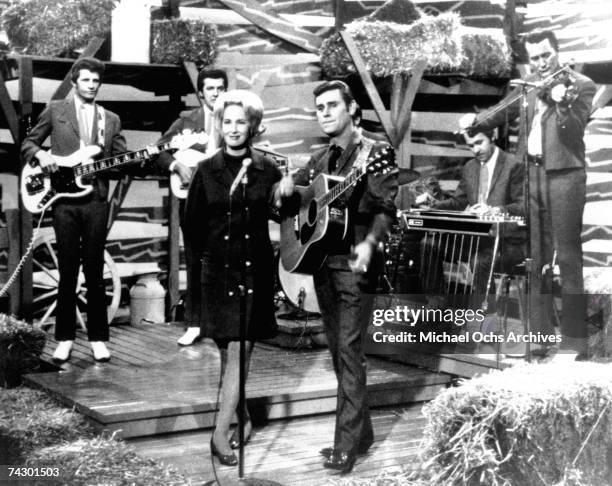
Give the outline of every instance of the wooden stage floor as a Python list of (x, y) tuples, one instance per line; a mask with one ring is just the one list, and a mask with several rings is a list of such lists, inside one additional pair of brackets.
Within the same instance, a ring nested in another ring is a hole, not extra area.
[[(334, 414), (321, 415), (273, 421), (265, 426), (256, 427), (251, 440), (245, 448), (245, 460), (244, 467), (245, 477), (277, 482), (286, 486), (323, 486), (340, 477), (336, 473), (322, 467), (323, 459), (318, 452), (321, 448), (331, 445), (334, 426)], [(351, 474), (342, 478), (359, 479), (361, 484), (375, 484), (373, 479), (383, 473), (397, 474), (410, 472), (417, 463), (416, 457), (419, 451), (425, 421), (420, 412), (421, 403), (399, 408), (379, 408), (371, 410), (375, 437), (375, 441), (368, 454), (359, 458)], [(203, 484), (215, 479), (209, 451), (210, 431), (177, 433), (153, 437), (136, 438), (129, 441), (140, 455), (150, 457), (173, 466), (195, 485)], [(221, 486), (237, 485), (238, 468), (221, 466), (215, 458), (214, 465)]]
[[(58, 372), (38, 373), (25, 376), (28, 384), (42, 388), (87, 416), (101, 429), (116, 432), (125, 438), (149, 436), (210, 428), (214, 424), (219, 370), (219, 359), (216, 347), (209, 339), (183, 349), (176, 342), (183, 329), (178, 325), (142, 323), (136, 326), (124, 325), (111, 327), (110, 349), (113, 357), (109, 363), (95, 363), (84, 334), (79, 331), (70, 361)], [(284, 349), (268, 344), (257, 344), (253, 354), (247, 389), (248, 403), (256, 423), (264, 424), (271, 420), (327, 413), (335, 411), (336, 382), (328, 349)], [(432, 372), (412, 366), (371, 357), (368, 361), (368, 392), (372, 407), (396, 406), (429, 400), (451, 383), (451, 376)], [(42, 358), (50, 360), (55, 344), (50, 333)]]

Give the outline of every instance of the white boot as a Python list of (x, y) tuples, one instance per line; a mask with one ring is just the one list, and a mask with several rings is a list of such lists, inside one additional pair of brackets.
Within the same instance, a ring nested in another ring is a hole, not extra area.
[(93, 352), (94, 360), (98, 362), (106, 362), (110, 360), (110, 353), (104, 341), (91, 341), (90, 344)]
[(188, 327), (187, 331), (178, 339), (177, 343), (181, 346), (187, 346), (191, 345), (200, 340), (200, 327)]
[(57, 363), (63, 363), (69, 360), (71, 354), (71, 350), (73, 345), (73, 340), (66, 340), (64, 341), (59, 341), (59, 342), (52, 356), (52, 360)]

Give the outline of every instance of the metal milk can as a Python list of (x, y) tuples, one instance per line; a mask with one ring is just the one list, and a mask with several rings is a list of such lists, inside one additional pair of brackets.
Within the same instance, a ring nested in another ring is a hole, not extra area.
[(148, 322), (161, 323), (165, 322), (165, 297), (166, 291), (157, 278), (157, 273), (142, 275), (130, 289), (130, 303), (131, 325), (140, 325), (143, 321)]

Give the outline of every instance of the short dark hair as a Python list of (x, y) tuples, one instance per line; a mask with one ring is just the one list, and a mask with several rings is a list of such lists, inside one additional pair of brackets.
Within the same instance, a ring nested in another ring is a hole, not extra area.
[(105, 70), (105, 66), (103, 62), (95, 58), (91, 57), (85, 57), (76, 60), (76, 62), (72, 65), (71, 70), (71, 78), (72, 82), (76, 82), (80, 74), (80, 71), (85, 69), (100, 75), (100, 79), (101, 81)]
[(555, 51), (559, 51), (559, 45), (558, 40), (553, 30), (547, 29), (542, 30), (537, 30), (530, 33), (524, 38), (524, 44), (536, 44), (541, 42), (547, 38)]
[(228, 79), (227, 75), (225, 71), (220, 69), (202, 69), (198, 74), (196, 83), (198, 92), (201, 92), (203, 88), (205, 78), (216, 79), (223, 79), (224, 84), (224, 88), (227, 89), (228, 85)]
[(484, 135), (491, 140), (495, 140), (495, 135), (496, 133), (495, 128), (483, 129), (485, 128), (479, 128), (477, 124), (473, 127), (469, 127), (466, 131), (466, 133), (469, 137), (473, 137), (480, 133)]
[(355, 99), (350, 88), (347, 84), (342, 81), (336, 80), (324, 82), (316, 87), (313, 92), (315, 99), (319, 96), (325, 92), (333, 90), (339, 90), (346, 104), (347, 108)]

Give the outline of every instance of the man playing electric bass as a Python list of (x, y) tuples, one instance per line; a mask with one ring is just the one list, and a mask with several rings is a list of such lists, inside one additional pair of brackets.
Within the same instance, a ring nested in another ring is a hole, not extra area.
[[(95, 361), (108, 361), (111, 355), (105, 344), (109, 339), (105, 289), (103, 277), (103, 256), (106, 239), (109, 204), (107, 200), (109, 183), (103, 174), (90, 179), (94, 189), (88, 194), (81, 197), (61, 199), (53, 205), (53, 225), (56, 235), (59, 277), (55, 331), (55, 338), (59, 343), (53, 355), (55, 362), (64, 362), (69, 359), (76, 332), (76, 289), (80, 263), (78, 255), (82, 255), (83, 269), (87, 287), (87, 324), (88, 336)], [(55, 173), (58, 169), (58, 164), (52, 156), (40, 147), (50, 135), (52, 154), (59, 156), (67, 156), (77, 151), (84, 145), (100, 145), (103, 157), (113, 156), (126, 151), (126, 143), (121, 131), (121, 122), (117, 115), (103, 108), (95, 102), (102, 80), (105, 64), (93, 58), (84, 58), (76, 61), (71, 70), (74, 97), (66, 100), (52, 101), (41, 114), (36, 125), (23, 142), (21, 151), (25, 164), (39, 164), (45, 173)]]
[[(352, 469), (357, 455), (366, 453), (373, 441), (373, 432), (366, 397), (366, 366), (361, 337), (361, 318), (366, 299), (362, 299), (362, 293), (373, 293), (377, 276), (371, 263), (378, 244), (389, 230), (395, 215), (394, 201), (397, 191), (397, 170), (393, 169), (385, 174), (369, 174), (359, 178), (338, 200), (336, 206), (330, 209), (330, 213), (348, 212), (348, 223), (342, 231), (344, 238), (329, 243), (325, 249), (328, 255), (322, 265), (313, 271), (313, 278), (338, 383), (336, 426), (333, 445), (320, 451), (326, 460), (324, 467), (348, 472)], [(353, 118), (357, 105), (348, 85), (340, 81), (330, 81), (319, 85), (314, 91), (317, 119), (323, 132), (330, 137), (330, 145), (314, 153), (307, 166), (296, 173), (293, 181), (286, 177), (279, 183), (279, 195), (281, 199), (281, 212), (291, 214), (303, 202), (293, 183), (304, 186), (321, 174), (351, 178), (360, 165), (366, 164), (369, 155), (378, 151), (386, 144), (366, 139), (355, 126)], [(285, 242), (281, 239), (281, 252)]]

